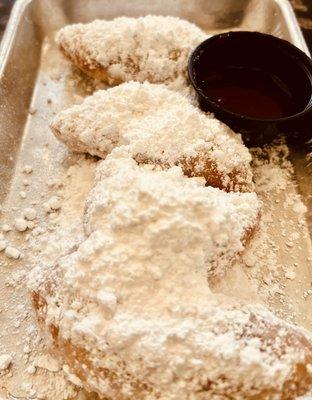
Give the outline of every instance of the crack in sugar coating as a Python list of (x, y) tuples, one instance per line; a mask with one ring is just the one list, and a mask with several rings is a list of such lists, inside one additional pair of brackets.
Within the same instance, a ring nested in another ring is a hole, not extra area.
[(182, 95), (168, 89), (162, 85), (155, 85), (148, 83), (129, 82), (111, 89), (99, 91), (86, 99), (81, 103), (59, 113), (52, 123), (52, 129), (55, 135), (67, 145), (72, 151), (85, 152), (104, 158), (117, 146), (126, 145), (130, 146), (133, 156), (138, 162), (156, 163), (167, 168), (177, 165), (181, 166), (188, 176), (204, 176), (208, 185), (224, 188), (228, 190), (253, 191), (251, 170), (249, 165), (251, 158), (247, 148), (243, 144), (240, 137), (219, 121), (206, 115), (195, 107)]
[(87, 24), (80, 24), (68, 25), (59, 31), (56, 39), (63, 53), (72, 63), (90, 76), (113, 84), (133, 80), (142, 82), (147, 80), (153, 83), (169, 83), (180, 77), (186, 80), (186, 69), (188, 57), (193, 49), (208, 36), (199, 28), (190, 22), (174, 17), (154, 16), (150, 15), (144, 17), (134, 18), (122, 17), (111, 20), (97, 20)]

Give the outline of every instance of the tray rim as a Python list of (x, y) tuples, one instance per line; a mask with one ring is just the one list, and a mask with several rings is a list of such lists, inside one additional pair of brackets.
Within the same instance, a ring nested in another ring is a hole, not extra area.
[(311, 54), (306, 41), (303, 34), (293, 8), (292, 7), (289, 0), (274, 0), (275, 3), (279, 6), (283, 13), (284, 18), (285, 16), (286, 22), (288, 27), (292, 27), (293, 35), (297, 36), (298, 43), (300, 43), (301, 48), (310, 58)]
[[(0, 79), (1, 81), (2, 72), (9, 54), (11, 46), (19, 26), (19, 22), (21, 18), (26, 7), (34, 1), (32, 0), (16, 0), (11, 12), (9, 19), (0, 44)], [(287, 0), (273, 0), (279, 7), (286, 21), (288, 27), (291, 28), (291, 34), (292, 38), (296, 40), (298, 46), (309, 56), (311, 55), (299, 24), (294, 11), (289, 1)]]
[(13, 5), (9, 19), (0, 44), (0, 81), (1, 79), (4, 66), (5, 68), (7, 58), (8, 58), (10, 52), (11, 46), (19, 26), (19, 23), (25, 9), (33, 0), (16, 0), (15, 4)]
[[(14, 4), (5, 30), (0, 45), (0, 85), (1, 83), (2, 74), (9, 58), (13, 42), (19, 29), (19, 25), (26, 7), (32, 4), (34, 0), (16, 0), (15, 4)], [(295, 40), (297, 45), (309, 56), (311, 55), (294, 11), (288, 0), (273, 0), (274, 2), (280, 9), (287, 25), (290, 30), (292, 41)], [(312, 397), (303, 397), (307, 400), (312, 400)]]

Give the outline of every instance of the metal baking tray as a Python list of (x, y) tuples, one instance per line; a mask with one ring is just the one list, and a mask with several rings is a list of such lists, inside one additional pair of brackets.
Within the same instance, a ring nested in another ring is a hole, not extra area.
[[(70, 23), (91, 21), (97, 18), (110, 19), (121, 15), (136, 16), (150, 14), (175, 15), (195, 23), (209, 33), (214, 33), (232, 30), (253, 30), (272, 34), (290, 41), (309, 55), (308, 49), (288, 0), (113, 0), (17, 0), (14, 7), (0, 47), (0, 205), (6, 210), (17, 209), (26, 203), (19, 195), (21, 188), (21, 170), (25, 164), (31, 164), (33, 168), (31, 193), (28, 193), (28, 199), (40, 203), (45, 194), (47, 180), (61, 174), (65, 169), (64, 162), (67, 154), (62, 145), (56, 141), (49, 129), (49, 122), (57, 111), (76, 101), (77, 97), (88, 94), (68, 82), (70, 67), (57, 50), (53, 40), (54, 33), (61, 27)], [(0, 330), (5, 326), (9, 326), (16, 309), (26, 303), (29, 311), (26, 321), (14, 335), (8, 328), (1, 337), (0, 352), (4, 346), (10, 352), (15, 352), (17, 361), (25, 336), (26, 328), (34, 324), (34, 317), (31, 312), (26, 288), (21, 285), (17, 294), (14, 285), (7, 287), (5, 282), (8, 275), (19, 272), (19, 265), (0, 269)], [(307, 217), (311, 236), (312, 206), (312, 191), (311, 178), (312, 168), (307, 157), (310, 150), (308, 144), (290, 148), (290, 155), (295, 171), (298, 189), (308, 209)], [(5, 384), (0, 380), (0, 387), (5, 386), (13, 396), (4, 398), (25, 398), (21, 383), (27, 381), (28, 377), (23, 370), (23, 363), (15, 362), (12, 382)], [(0, 222), (3, 217), (0, 212)], [(52, 400), (64, 400), (60, 398)]]
[[(64, 85), (47, 78), (44, 87), (41, 81), (50, 73), (59, 74), (53, 63), (57, 64), (59, 57), (53, 47), (53, 33), (65, 24), (90, 21), (96, 18), (110, 19), (120, 15), (135, 16), (149, 14), (175, 15), (192, 21), (210, 33), (232, 30), (254, 30), (272, 34), (290, 41), (309, 55), (308, 49), (291, 6), (287, 0), (190, 0), (134, 0), (130, 1), (116, 0), (17, 0), (14, 7), (0, 47), (0, 189), (0, 202), (2, 202), (9, 192), (18, 158), (26, 148), (27, 140), (31, 131), (37, 149), (42, 141), (42, 133), (48, 131), (47, 124), (51, 107), (33, 116), (29, 114), (30, 105), (37, 103), (39, 98), (47, 97), (49, 93), (59, 102), (64, 93)], [(297, 168), (305, 200), (309, 202), (309, 193), (306, 183), (301, 175), (306, 175), (306, 165), (299, 162)], [(301, 157), (300, 150), (296, 149), (295, 158)], [(307, 148), (302, 148), (303, 152), (308, 153)]]

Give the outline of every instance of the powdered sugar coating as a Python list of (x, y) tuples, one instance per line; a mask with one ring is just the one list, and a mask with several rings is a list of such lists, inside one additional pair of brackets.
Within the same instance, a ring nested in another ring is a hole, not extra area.
[(186, 78), (186, 72), (187, 60), (190, 53), (198, 44), (207, 38), (206, 34), (194, 24), (176, 17), (150, 15), (137, 18), (121, 17), (111, 20), (96, 20), (87, 24), (76, 24), (67, 26), (61, 29), (57, 36), (57, 41), (65, 54), (74, 64), (90, 75), (113, 83), (134, 80), (142, 82), (146, 80), (155, 83), (167, 83), (181, 77)]
[(128, 156), (125, 147), (117, 150), (99, 165), (96, 184), (90, 195), (86, 210), (85, 223), (86, 239), (70, 254), (61, 258), (53, 268), (46, 271), (43, 284), (37, 288), (36, 303), (40, 317), (61, 356), (88, 389), (96, 392), (108, 399), (129, 400), (134, 398), (144, 400), (193, 400), (236, 398), (290, 399), (303, 392), (312, 381), (308, 365), (312, 360), (311, 336), (306, 332), (280, 321), (261, 306), (248, 306), (210, 292), (207, 282), (207, 268), (213, 259), (242, 248), (241, 240), (243, 229), (256, 221), (258, 202), (255, 193), (226, 193), (217, 189), (203, 187), (203, 180), (185, 177), (179, 167), (163, 171), (147, 166), (139, 166)]
[[(39, 316), (62, 359), (79, 378), (87, 389), (96, 391), (105, 398), (117, 400), (197, 400), (250, 399), (287, 400), (304, 393), (312, 384), (311, 367), (312, 360), (311, 335), (278, 319), (262, 307), (247, 306), (232, 299), (223, 299), (210, 292), (206, 279), (206, 270), (215, 272), (214, 260), (221, 266), (223, 251), (226, 259), (243, 247), (241, 234), (249, 219), (255, 224), (259, 203), (255, 194), (227, 194), (211, 188), (204, 188), (203, 181), (184, 177), (180, 168), (164, 163), (168, 170), (162, 171), (154, 166), (139, 166), (126, 155), (133, 155), (141, 163), (158, 160), (145, 160), (138, 148), (150, 150), (151, 126), (159, 124), (158, 116), (152, 115), (124, 136), (117, 146), (124, 145), (99, 166), (97, 184), (90, 195), (85, 214), (85, 240), (70, 254), (60, 259), (53, 269), (45, 271), (44, 282), (37, 290), (35, 297)], [(148, 139), (141, 141), (140, 130), (147, 132)], [(172, 134), (171, 123), (163, 129)], [(161, 148), (155, 147), (153, 154), (161, 154)], [(107, 156), (116, 145), (111, 142)], [(230, 151), (225, 158), (231, 159)], [(93, 124), (92, 117), (87, 123)]]
[(132, 154), (139, 162), (148, 163), (157, 163), (165, 167), (180, 165), (188, 176), (204, 176), (209, 185), (235, 190), (251, 191), (253, 187), (252, 182), (252, 177), (249, 165), (251, 158), (247, 148), (243, 144), (240, 137), (219, 121), (204, 114), (190, 103), (186, 97), (168, 89), (163, 85), (155, 85), (148, 83), (129, 82), (107, 90), (98, 91), (83, 102), (59, 113), (52, 124), (53, 133), (72, 150), (80, 152), (86, 152), (104, 158), (117, 146), (128, 144), (131, 148)]
[[(243, 250), (246, 233), (255, 227), (260, 211), (261, 205), (255, 193), (225, 193), (217, 188), (205, 187), (204, 179), (186, 177), (180, 168), (176, 167), (166, 170), (158, 170), (151, 166), (139, 166), (128, 154), (128, 149), (122, 147), (115, 150), (105, 161), (100, 163), (97, 172), (98, 181), (87, 200), (86, 207), (85, 227), (87, 235), (98, 230), (109, 236), (113, 230), (120, 238), (127, 237), (130, 248), (137, 255), (140, 249), (150, 254), (144, 263), (160, 266), (164, 261), (153, 258), (152, 254), (164, 254), (166, 259), (175, 258), (175, 262), (182, 265), (183, 259), (179, 263), (177, 253), (183, 254), (185, 247), (194, 265), (200, 265), (204, 278), (207, 272), (221, 274), (235, 255)], [(127, 244), (120, 244), (121, 248)]]

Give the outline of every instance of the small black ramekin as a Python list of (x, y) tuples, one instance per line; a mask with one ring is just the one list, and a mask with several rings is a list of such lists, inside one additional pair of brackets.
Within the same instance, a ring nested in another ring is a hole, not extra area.
[[(285, 133), (292, 139), (296, 141), (306, 141), (312, 138), (312, 60), (303, 52), (289, 42), (270, 35), (257, 32), (238, 31), (219, 34), (205, 40), (191, 54), (188, 65), (189, 78), (197, 93), (200, 107), (204, 111), (213, 112), (217, 118), (229, 125), (235, 131), (241, 133), (246, 144), (252, 146), (271, 142), (280, 133)], [(255, 118), (233, 112), (224, 108), (205, 95), (202, 89), (202, 76), (205, 68), (213, 68), (217, 70), (226, 66), (262, 69), (276, 76), (287, 85), (293, 96), (303, 106), (295, 114), (280, 118)]]

